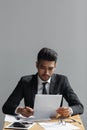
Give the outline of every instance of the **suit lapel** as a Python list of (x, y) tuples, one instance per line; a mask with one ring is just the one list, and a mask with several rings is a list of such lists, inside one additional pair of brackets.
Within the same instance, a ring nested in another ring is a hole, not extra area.
[(31, 93), (32, 97), (31, 99), (32, 99), (33, 106), (34, 104), (35, 96), (37, 93), (37, 82), (38, 84), (37, 79), (37, 74), (35, 75), (34, 76), (32, 80), (32, 95)]
[(49, 94), (55, 94), (55, 89), (56, 83), (54, 74), (53, 76), (52, 74), (51, 81), (49, 90)]
[(49, 94), (60, 94), (60, 90), (59, 79), (58, 75), (54, 74), (53, 74), (51, 78), (51, 81), (49, 90)]
[(32, 92), (33, 94), (37, 94), (37, 84), (38, 86), (37, 74), (35, 75), (34, 76), (32, 80)]

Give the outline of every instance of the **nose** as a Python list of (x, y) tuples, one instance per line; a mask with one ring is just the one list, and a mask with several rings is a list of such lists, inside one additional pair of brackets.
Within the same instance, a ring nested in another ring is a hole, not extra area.
[(45, 74), (49, 74), (49, 73), (48, 69), (45, 69)]

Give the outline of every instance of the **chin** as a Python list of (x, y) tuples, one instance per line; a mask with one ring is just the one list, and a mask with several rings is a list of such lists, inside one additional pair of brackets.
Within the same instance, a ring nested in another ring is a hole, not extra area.
[(42, 78), (43, 81), (46, 81), (50, 78)]

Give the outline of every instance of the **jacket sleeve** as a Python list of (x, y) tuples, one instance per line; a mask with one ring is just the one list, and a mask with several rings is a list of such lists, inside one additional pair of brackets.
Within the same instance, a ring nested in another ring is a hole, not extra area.
[(67, 77), (65, 77), (64, 81), (63, 92), (63, 96), (66, 100), (67, 101), (69, 106), (71, 107), (73, 111), (73, 115), (80, 114), (82, 114), (84, 110), (84, 108), (78, 97), (74, 91), (71, 87)]
[(23, 85), (22, 81), (22, 77), (21, 79), (18, 83), (16, 87), (13, 91), (11, 95), (9, 96), (7, 100), (4, 104), (2, 108), (3, 113), (8, 114), (13, 114), (14, 115), (15, 114), (15, 110), (20, 103), (21, 99), (22, 101), (23, 95), (23, 87), (22, 83)]

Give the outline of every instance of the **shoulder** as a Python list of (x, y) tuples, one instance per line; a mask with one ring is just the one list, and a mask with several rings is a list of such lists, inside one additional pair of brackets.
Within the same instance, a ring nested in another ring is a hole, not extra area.
[(28, 75), (22, 76), (20, 80), (24, 82), (29, 82), (37, 78), (37, 74), (31, 74), (33, 75)]
[(59, 82), (57, 83), (61, 82), (59, 83), (65, 83), (69, 82), (67, 76), (62, 74), (53, 74), (52, 77), (52, 81), (55, 82)]
[(58, 74), (54, 73), (52, 76), (52, 77), (60, 79), (67, 79), (67, 76), (62, 74)]

